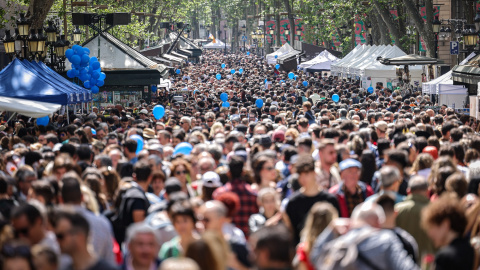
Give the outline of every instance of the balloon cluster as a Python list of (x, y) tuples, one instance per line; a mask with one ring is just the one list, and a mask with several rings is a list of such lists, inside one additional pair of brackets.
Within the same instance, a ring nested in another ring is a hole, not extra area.
[(97, 57), (89, 57), (90, 51), (88, 48), (84, 48), (79, 45), (73, 45), (71, 49), (66, 49), (65, 54), (66, 58), (72, 63), (72, 69), (67, 71), (67, 75), (69, 78), (73, 78), (77, 77), (82, 81), (85, 88), (90, 89), (94, 93), (99, 93), (99, 87), (102, 87), (104, 85), (104, 81), (106, 77), (105, 73), (101, 72), (100, 64)]

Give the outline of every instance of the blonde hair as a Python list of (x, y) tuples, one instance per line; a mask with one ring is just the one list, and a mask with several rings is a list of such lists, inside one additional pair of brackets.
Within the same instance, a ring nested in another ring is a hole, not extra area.
[(302, 240), (305, 244), (304, 250), (308, 253), (313, 245), (316, 239), (330, 223), (333, 220), (338, 218), (338, 214), (337, 211), (331, 204), (323, 202), (316, 202), (311, 208), (306, 219), (305, 226), (301, 232)]
[(210, 135), (212, 138), (216, 136), (215, 135), (218, 129), (222, 129), (222, 131), (224, 127), (223, 127), (222, 123), (218, 122), (215, 122), (212, 126), (211, 128)]

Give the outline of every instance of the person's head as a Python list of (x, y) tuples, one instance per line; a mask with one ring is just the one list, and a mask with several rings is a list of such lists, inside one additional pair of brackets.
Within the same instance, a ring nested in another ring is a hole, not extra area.
[(245, 162), (243, 158), (241, 156), (235, 155), (236, 156), (232, 156), (231, 160), (229, 162), (229, 166), (231, 178), (236, 178), (240, 177), (243, 173), (243, 170)]
[(323, 139), (320, 143), (318, 147), (319, 152), (319, 156), (322, 163), (322, 165), (330, 166), (334, 164), (337, 160), (337, 153), (335, 149), (335, 141), (332, 139)]
[(403, 150), (397, 149), (393, 149), (387, 152), (387, 154), (385, 164), (397, 167), (400, 172), (403, 172), (404, 168), (406, 167), (408, 163), (407, 158), (407, 153)]
[(387, 229), (391, 229), (395, 227), (395, 223), (396, 213), (394, 208), (395, 204), (395, 199), (392, 194), (386, 193), (380, 195), (374, 202), (383, 208), (385, 215), (385, 221), (383, 225), (383, 227)]
[(145, 223), (134, 223), (128, 227), (126, 234), (126, 240), (125, 242), (128, 248), (129, 254), (131, 258), (134, 265), (138, 265), (143, 267), (148, 268), (154, 263), (158, 255), (160, 248), (160, 244), (161, 238), (158, 231), (153, 228), (149, 225)]
[(181, 200), (175, 202), (169, 209), (169, 215), (173, 225), (177, 233), (181, 237), (186, 237), (190, 236), (195, 228), (196, 219), (193, 207), (188, 200)]
[(464, 232), (467, 225), (467, 219), (464, 210), (458, 200), (450, 196), (446, 196), (432, 202), (422, 211), (421, 220), (422, 226), (432, 240), (435, 246), (439, 248), (448, 245), (454, 239), (463, 235)]
[(428, 196), (428, 187), (429, 187), (427, 179), (426, 179), (422, 176), (417, 175), (410, 178), (408, 183), (407, 192), (409, 194), (417, 194), (422, 195), (426, 197)]
[(383, 223), (385, 222), (385, 215), (384, 211), (381, 206), (373, 202), (365, 202), (356, 206), (353, 211), (351, 217), (351, 227), (356, 228), (366, 226), (370, 226), (376, 228), (381, 228)]
[(45, 236), (45, 222), (44, 217), (41, 213), (39, 209), (35, 206), (31, 204), (23, 204), (16, 207), (12, 210), (11, 216), (11, 220), (15, 235), (16, 239), (23, 241), (31, 245), (35, 245), (42, 241)]
[(32, 182), (36, 180), (37, 176), (35, 172), (31, 166), (25, 165), (21, 167), (15, 172), (15, 173), (14, 177), (16, 181), (21, 192), (25, 194), (26, 196), (28, 193), (28, 191), (31, 187)]
[(151, 179), (151, 175), (152, 169), (151, 171), (150, 165), (147, 161), (141, 160), (136, 163), (135, 162), (133, 175), (132, 175), (136, 182), (143, 183), (149, 183)]
[(314, 242), (318, 236), (330, 223), (334, 219), (338, 218), (338, 213), (336, 209), (329, 203), (321, 202), (316, 202), (310, 209), (307, 217), (305, 223), (305, 225), (301, 233), (302, 238), (302, 242), (306, 243), (307, 247), (307, 251), (311, 249)]
[(124, 145), (124, 149), (125, 155), (129, 158), (133, 157), (131, 156), (136, 156), (137, 145), (137, 141), (133, 139), (129, 138), (125, 140)]
[(270, 213), (274, 213), (279, 208), (280, 204), (277, 192), (274, 188), (263, 188), (258, 192), (257, 197), (257, 205), (259, 206), (260, 210), (261, 211)]
[(299, 181), (300, 185), (304, 187), (313, 183), (314, 183), (315, 179), (315, 167), (314, 160), (310, 154), (301, 154), (303, 155), (299, 155), (297, 160), (295, 164), (295, 169), (299, 176)]
[(221, 255), (216, 253), (216, 247), (213, 245), (217, 244), (205, 238), (201, 238), (190, 243), (187, 248), (185, 252), (185, 257), (193, 259), (199, 266), (201, 270), (207, 269), (216, 270), (224, 270), (226, 266), (225, 267), (226, 258), (222, 258)]
[(354, 159), (346, 159), (339, 163), (340, 171), (340, 176), (346, 187), (349, 187), (356, 186), (359, 180), (360, 175), (361, 173), (361, 169), (362, 167), (360, 162)]
[(51, 247), (44, 245), (40, 244), (32, 247), (31, 251), (33, 256), (33, 260), (35, 267), (36, 270), (54, 270), (58, 269), (59, 261), (58, 255), (55, 252), (52, 247)]
[(268, 183), (273, 181), (276, 179), (277, 175), (275, 168), (274, 160), (267, 156), (262, 155), (255, 160), (253, 164), (253, 169), (254, 173), (255, 181), (257, 184)]
[(201, 208), (201, 217), (198, 219), (203, 222), (206, 229), (210, 231), (219, 232), (221, 233), (223, 225), (227, 220), (228, 209), (222, 202), (213, 200), (211, 201), (207, 201)]
[(294, 251), (294, 247), (290, 231), (282, 224), (266, 227), (260, 229), (251, 236), (250, 240), (254, 249), (256, 265), (260, 269), (278, 268), (278, 269), (290, 267)]
[(396, 167), (392, 166), (385, 166), (380, 169), (380, 177), (379, 177), (382, 188), (385, 190), (397, 192), (399, 187), (402, 180), (400, 173)]
[(39, 180), (34, 182), (33, 182), (30, 190), (28, 196), (29, 194), (29, 199), (34, 199), (40, 202), (45, 205), (49, 205), (53, 202), (55, 194), (54, 195), (54, 190), (52, 186), (49, 181), (45, 180)]
[(184, 186), (187, 182), (187, 179), (192, 176), (190, 163), (183, 159), (179, 158), (176, 158), (172, 163), (171, 168), (171, 172), (172, 176), (176, 177)]
[(87, 250), (88, 241), (90, 230), (90, 226), (88, 222), (84, 216), (78, 212), (76, 212), (71, 208), (60, 208), (55, 211), (53, 219), (53, 225), (56, 238), (62, 252), (66, 254), (71, 256), (75, 255), (79, 252), (83, 252)]
[(42, 270), (35, 267), (30, 249), (30, 247), (26, 245), (22, 245), (15, 243), (9, 243), (1, 247), (0, 259), (0, 268), (4, 270), (36, 270), (34, 269)]
[(449, 176), (446, 180), (445, 184), (445, 188), (446, 192), (454, 193), (457, 197), (459, 199), (463, 198), (467, 193), (468, 187), (468, 183), (465, 178), (464, 174), (460, 172), (456, 172)]

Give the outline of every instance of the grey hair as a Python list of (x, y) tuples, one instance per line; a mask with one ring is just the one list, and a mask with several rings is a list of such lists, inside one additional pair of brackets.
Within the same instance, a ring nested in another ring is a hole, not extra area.
[(423, 191), (429, 190), (428, 189), (428, 181), (422, 176), (418, 175), (411, 178), (410, 178), (408, 183), (408, 187), (410, 190), (410, 192)]
[(469, 183), (471, 179), (476, 178), (480, 178), (480, 161), (477, 161), (470, 163), (468, 172), (467, 173), (467, 180)]
[(128, 227), (126, 234), (126, 239), (125, 243), (128, 245), (138, 234), (151, 234), (154, 236), (156, 244), (160, 245), (161, 241), (161, 238), (157, 230), (154, 229), (154, 228), (147, 224), (142, 222), (137, 222), (139, 223), (134, 223)]
[(152, 154), (153, 155), (149, 155), (148, 160), (152, 160), (156, 163), (154, 164), (157, 165), (162, 164), (162, 160), (159, 156)]
[(377, 204), (373, 202), (365, 202), (360, 204), (355, 207), (352, 213), (351, 218), (353, 225), (357, 224), (361, 225), (366, 223), (372, 225), (376, 222), (382, 225), (385, 221), (385, 213), (382, 207)]
[(215, 170), (214, 169), (216, 165), (215, 160), (213, 158), (209, 157), (203, 157), (196, 163), (199, 164), (203, 161), (206, 162), (208, 162), (210, 165), (211, 170)]
[(94, 160), (100, 162), (100, 167), (105, 167), (112, 166), (112, 161), (110, 157), (108, 155), (104, 154), (100, 154), (100, 155), (95, 156)]
[(380, 169), (380, 181), (383, 187), (387, 188), (391, 186), (397, 181), (401, 178), (399, 170), (395, 167), (391, 166), (385, 166)]
[(227, 208), (222, 202), (215, 200), (210, 200), (205, 203), (205, 208), (209, 210), (213, 210), (218, 217), (226, 217), (228, 213), (228, 209)]

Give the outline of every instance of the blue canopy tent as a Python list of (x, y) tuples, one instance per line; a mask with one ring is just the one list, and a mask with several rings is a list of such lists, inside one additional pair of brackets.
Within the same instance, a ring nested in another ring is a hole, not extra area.
[[(60, 89), (62, 88), (53, 84), (38, 74), (39, 72), (27, 67), (19, 59), (14, 59), (5, 69), (0, 72), (0, 110), (14, 112), (31, 117), (37, 118), (52, 114), (56, 111), (63, 105), (74, 104), (73, 96), (67, 91)], [(69, 88), (65, 84), (63, 88)]]

